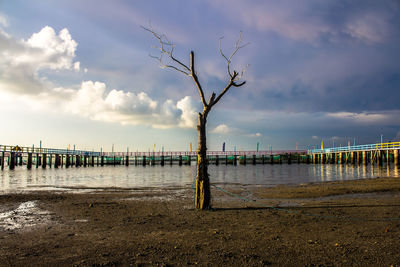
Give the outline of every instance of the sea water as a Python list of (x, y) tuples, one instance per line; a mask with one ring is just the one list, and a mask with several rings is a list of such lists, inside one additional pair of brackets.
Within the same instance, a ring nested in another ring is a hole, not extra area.
[[(196, 174), (196, 165), (173, 166), (119, 166), (89, 167), (52, 168), (27, 170), (26, 166), (18, 167), (14, 170), (5, 169), (0, 172), (0, 192), (5, 193), (32, 190), (71, 190), (75, 191), (92, 190), (103, 190), (116, 189), (121, 190), (170, 187), (187, 188), (192, 187)], [(314, 182), (339, 181), (381, 177), (400, 177), (399, 167), (393, 166), (359, 165), (297, 164), (277, 164), (273, 165), (240, 165), (236, 166), (230, 165), (209, 165), (210, 180), (212, 184), (222, 185), (231, 184), (268, 187), (283, 184), (298, 184)]]

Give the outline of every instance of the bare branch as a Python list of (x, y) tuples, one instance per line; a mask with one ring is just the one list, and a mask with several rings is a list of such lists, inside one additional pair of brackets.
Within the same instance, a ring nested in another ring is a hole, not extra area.
[(195, 71), (194, 62), (194, 53), (195, 52), (191, 51), (190, 56), (190, 65), (191, 75), (198, 89), (203, 105), (204, 108), (207, 108), (208, 106), (208, 105), (205, 99), (204, 93), (197, 76)]
[[(222, 57), (226, 60), (227, 64), (227, 69), (228, 73), (231, 78), (233, 77), (233, 74), (231, 73), (230, 66), (233, 56), (242, 48), (243, 48), (251, 43), (248, 43), (250, 42), (243, 44), (243, 34), (241, 31), (238, 39), (235, 44), (235, 48), (231, 55), (230, 54), (229, 58), (223, 53), (222, 48), (222, 39), (225, 37), (221, 37), (219, 40), (219, 50)], [(243, 69), (241, 73), (243, 74), (248, 66), (247, 64), (246, 67)], [(236, 78), (239, 79), (243, 76), (241, 75)]]
[(217, 95), (213, 92), (210, 98), (208, 104), (210, 105), (208, 106), (212, 106), (216, 96)]
[[(142, 26), (140, 27), (151, 33), (159, 42), (160, 46), (156, 47), (153, 47), (160, 51), (160, 57), (151, 56), (151, 57), (156, 59), (159, 61), (162, 68), (171, 68), (176, 70), (186, 75), (190, 76), (190, 68), (186, 65), (176, 58), (175, 58), (173, 54), (175, 46), (167, 37), (165, 34), (159, 34), (155, 32), (150, 23), (149, 28)], [(169, 57), (172, 61), (173, 62), (177, 64), (179, 66), (175, 66), (170, 64), (166, 64), (164, 63), (162, 55), (165, 55)]]
[[(159, 34), (155, 32), (150, 23), (148, 28), (140, 26), (145, 30), (151, 33), (159, 42), (159, 46), (155, 47), (156, 49), (160, 51), (160, 56), (155, 56), (151, 55), (149, 56), (157, 60), (162, 68), (171, 68), (188, 76), (191, 76), (199, 92), (204, 109), (203, 113), (207, 114), (211, 109), (223, 96), (231, 87), (241, 87), (246, 83), (245, 81), (238, 83), (238, 81), (242, 78), (244, 73), (249, 65), (245, 66), (240, 73), (240, 74), (236, 71), (231, 72), (231, 65), (232, 59), (240, 49), (248, 45), (249, 43), (243, 44), (243, 36), (241, 31), (239, 37), (235, 44), (235, 48), (229, 58), (225, 55), (222, 49), (222, 36), (219, 40), (219, 51), (221, 55), (227, 63), (227, 69), (230, 79), (226, 86), (218, 96), (213, 92), (207, 104), (205, 97), (204, 92), (199, 80), (195, 69), (194, 56), (194, 52), (191, 50), (190, 57), (190, 66), (186, 65), (179, 60), (175, 58), (173, 54), (175, 46), (164, 34)], [(166, 64), (163, 57), (166, 56), (171, 60), (173, 64)]]
[(239, 87), (245, 84), (246, 83), (245, 81), (239, 84), (235, 83), (236, 78), (237, 80), (238, 73), (235, 71), (234, 71), (230, 80), (226, 87), (224, 89), (212, 103), (210, 102), (209, 106), (210, 110), (215, 104), (219, 102), (219, 101), (223, 96), (232, 86), (237, 87)]

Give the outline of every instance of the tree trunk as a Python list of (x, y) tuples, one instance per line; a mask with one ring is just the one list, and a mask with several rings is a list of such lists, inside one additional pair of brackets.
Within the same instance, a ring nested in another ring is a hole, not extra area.
[(211, 208), (211, 195), (207, 163), (207, 156), (206, 135), (206, 131), (207, 111), (203, 111), (203, 113), (199, 113), (197, 130), (199, 138), (198, 141), (198, 148), (197, 153), (198, 157), (197, 168), (196, 187), (195, 204), (195, 208), (203, 210)]

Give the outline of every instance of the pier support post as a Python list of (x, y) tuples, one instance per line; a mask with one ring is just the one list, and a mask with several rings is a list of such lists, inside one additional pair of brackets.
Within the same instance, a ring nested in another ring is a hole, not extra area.
[(47, 164), (47, 161), (46, 163), (47, 159), (47, 155), (45, 154), (43, 154), (42, 168), (45, 169)]
[(171, 153), (170, 158), (170, 164), (172, 167), (173, 163), (173, 157)]
[(129, 156), (127, 155), (125, 159), (125, 166), (129, 166)]
[(3, 150), (1, 158), (1, 170), (4, 170), (4, 161), (5, 153)]
[(103, 166), (104, 166), (104, 156), (101, 156), (101, 161), (100, 165)]
[(265, 162), (265, 157), (266, 156), (262, 155), (262, 163), (264, 166)]
[(32, 167), (32, 153), (28, 153), (27, 165), (27, 169), (30, 170)]
[(246, 165), (247, 163), (247, 159), (245, 154), (243, 157), (243, 164)]
[(53, 155), (51, 154), (50, 153), (48, 158), (49, 160), (49, 165), (48, 163), (50, 169), (51, 167), (52, 169), (52, 161)]
[(225, 165), (228, 165), (228, 156), (226, 154), (225, 159)]
[(233, 160), (233, 165), (236, 166), (237, 164), (237, 157), (235, 154)]
[(138, 164), (137, 157), (135, 154), (134, 159), (134, 165), (137, 166)]
[(94, 167), (95, 166), (94, 157), (95, 156), (91, 156), (91, 166)]
[(400, 155), (399, 151), (400, 151), (399, 149), (396, 149), (393, 151), (394, 155), (394, 164), (397, 166), (399, 166), (399, 153)]
[(160, 161), (161, 166), (164, 166), (165, 162), (164, 163), (165, 158), (164, 160), (164, 155), (162, 155), (161, 158), (161, 163)]
[(336, 164), (336, 153), (331, 153), (330, 163), (332, 164)]
[(183, 156), (179, 155), (179, 166), (182, 166), (182, 157)]
[(68, 153), (66, 156), (66, 168), (70, 167), (71, 163), (70, 160), (70, 156)]
[(142, 166), (146, 166), (146, 156), (142, 156)]
[(274, 163), (274, 157), (271, 153), (270, 158), (270, 164), (273, 165)]
[(155, 157), (153, 152), (153, 156), (151, 158), (151, 165), (154, 166), (155, 164)]
[(288, 156), (288, 164), (290, 165), (292, 163), (291, 160), (291, 153), (290, 153), (286, 156)]
[(191, 157), (189, 154), (187, 163), (190, 167), (191, 163)]
[(10, 152), (9, 168), (10, 170), (14, 170), (15, 166), (15, 152)]
[(219, 164), (219, 157), (220, 156), (216, 155), (216, 160), (215, 163), (217, 167)]
[(116, 156), (114, 154), (113, 159), (113, 166), (117, 165), (116, 164)]
[(41, 160), (40, 162), (40, 158), (39, 154), (36, 154), (36, 165), (35, 163), (36, 167), (37, 168), (38, 168), (40, 164)]
[(367, 164), (367, 152), (366, 151), (362, 151), (362, 164), (365, 165)]
[(379, 150), (378, 153), (377, 162), (378, 160), (378, 165), (381, 166), (382, 166), (383, 160), (383, 151)]
[(54, 168), (58, 168), (59, 164), (59, 155), (57, 154), (55, 154), (54, 167)]
[(255, 165), (256, 165), (256, 155), (253, 155), (252, 164)]
[(390, 163), (390, 151), (389, 148), (386, 152), (386, 160), (388, 166)]

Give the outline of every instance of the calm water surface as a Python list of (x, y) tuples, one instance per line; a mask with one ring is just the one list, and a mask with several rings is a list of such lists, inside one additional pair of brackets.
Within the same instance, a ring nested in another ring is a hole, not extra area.
[[(117, 166), (68, 168), (50, 169), (37, 169), (27, 170), (26, 166), (18, 167), (12, 171), (6, 169), (0, 172), (0, 192), (4, 193), (31, 190), (98, 190), (114, 188), (131, 189), (154, 187), (190, 187), (196, 174), (196, 166), (177, 166), (128, 166)], [(376, 166), (326, 165), (317, 165), (295, 164), (289, 165), (283, 164), (281, 165), (241, 165), (235, 166), (229, 165), (209, 166), (209, 170), (211, 182), (215, 184), (230, 184), (272, 186), (280, 184), (298, 184), (302, 183), (347, 180), (381, 177), (399, 177), (399, 168), (394, 166), (386, 166), (380, 167)]]

